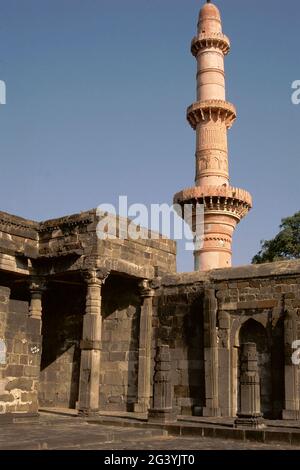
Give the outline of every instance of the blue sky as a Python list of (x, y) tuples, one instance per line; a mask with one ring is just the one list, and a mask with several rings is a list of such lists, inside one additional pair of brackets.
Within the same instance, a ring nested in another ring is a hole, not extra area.
[[(196, 30), (197, 17), (202, 1), (195, 0), (1, 0), (0, 41), (0, 78), (7, 84), (7, 104), (0, 107), (0, 201), (0, 210), (38, 220), (74, 213), (94, 207), (101, 203), (116, 203), (119, 195), (127, 195), (129, 202), (154, 203), (171, 202), (174, 193), (194, 183), (195, 135), (185, 120), (186, 107), (195, 100), (195, 84), (196, 63), (189, 51), (190, 42)], [(260, 240), (275, 236), (281, 218), (299, 210), (300, 141), (299, 137), (300, 107), (291, 104), (291, 83), (300, 78), (299, 41), (300, 2), (296, 0), (285, 2), (277, 0), (253, 0), (249, 2), (237, 0), (221, 0), (215, 3), (221, 8), (224, 32), (231, 38), (232, 50), (226, 59), (227, 99), (237, 105), (238, 119), (229, 134), (231, 184), (251, 191), (255, 207), (236, 230), (233, 247), (235, 265), (247, 264), (258, 250)], [(192, 253), (186, 253), (179, 247), (178, 270), (192, 270)]]

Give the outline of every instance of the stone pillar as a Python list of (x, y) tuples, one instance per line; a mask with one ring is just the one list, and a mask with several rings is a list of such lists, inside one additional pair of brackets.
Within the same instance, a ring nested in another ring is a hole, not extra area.
[(90, 415), (99, 412), (99, 395), (100, 373), (100, 361), (101, 339), (102, 324), (101, 309), (101, 289), (104, 282), (109, 273), (103, 270), (93, 270), (82, 273), (87, 284), (86, 309), (83, 321), (83, 328), (82, 339), (80, 344), (81, 350), (80, 377), (79, 388), (79, 413), (85, 415)]
[(260, 403), (260, 380), (258, 370), (258, 360), (256, 347), (256, 343), (246, 343), (241, 345), (241, 360), (240, 383), (240, 405), (238, 414), (235, 423), (235, 427), (251, 427), (257, 429), (263, 428), (264, 427)]
[(232, 416), (231, 383), (231, 361), (230, 338), (230, 329), (231, 325), (230, 314), (225, 311), (220, 311), (218, 314), (218, 324), (219, 328), (218, 333), (219, 342), (218, 347), (218, 371), (219, 405), (222, 416), (227, 417)]
[(283, 419), (291, 419), (300, 420), (299, 384), (299, 366), (292, 363), (292, 355), (295, 351), (292, 347), (292, 343), (297, 340), (299, 340), (297, 333), (297, 327), (296, 312), (292, 310), (288, 310), (285, 314), (284, 325), (285, 368), (284, 372), (285, 374), (285, 407), (283, 411)]
[(217, 319), (217, 311), (218, 307), (214, 289), (205, 289), (204, 298), (204, 356), (205, 378), (205, 406), (203, 410), (203, 416), (210, 417), (216, 417), (221, 415), (219, 405), (218, 378), (218, 350)]
[(140, 282), (140, 289), (142, 300), (140, 319), (139, 347), (138, 370), (138, 400), (134, 407), (134, 411), (137, 412), (143, 413), (147, 412), (150, 406), (151, 388), (151, 354), (152, 332), (152, 315), (154, 290), (150, 288), (148, 279)]
[(46, 282), (44, 278), (40, 276), (32, 276), (30, 279), (29, 289), (30, 293), (29, 317), (36, 320), (40, 321), (39, 328), (39, 332), (41, 335), (42, 323), (42, 297), (44, 292), (46, 288)]
[(162, 345), (157, 348), (157, 351), (155, 361), (154, 387), (153, 400), (153, 408), (149, 410), (148, 420), (151, 422), (167, 423), (176, 421), (176, 414), (173, 405), (173, 389), (171, 377), (171, 361), (169, 347), (168, 345)]

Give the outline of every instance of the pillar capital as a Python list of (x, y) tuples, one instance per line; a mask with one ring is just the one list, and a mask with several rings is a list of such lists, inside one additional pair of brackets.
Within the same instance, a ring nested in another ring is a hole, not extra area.
[(99, 268), (101, 269), (82, 270), (82, 275), (84, 279), (88, 286), (97, 286), (101, 287), (105, 282), (110, 273), (110, 271), (104, 268)]
[(29, 289), (32, 295), (33, 294), (42, 294), (46, 289), (47, 285), (47, 281), (45, 277), (43, 276), (30, 276), (29, 281)]
[(43, 293), (46, 289), (46, 278), (42, 276), (31, 276), (29, 280), (29, 289), (31, 296), (29, 310), (29, 317), (37, 320), (41, 321), (42, 317), (42, 297)]
[(141, 297), (145, 298), (152, 297), (155, 295), (155, 291), (152, 289), (151, 285), (151, 281), (147, 279), (144, 279), (139, 282), (139, 288)]

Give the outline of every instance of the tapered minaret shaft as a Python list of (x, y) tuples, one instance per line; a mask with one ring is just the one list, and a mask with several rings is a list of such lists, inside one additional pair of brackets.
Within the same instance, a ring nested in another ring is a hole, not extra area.
[(191, 204), (195, 207), (197, 203), (204, 205), (204, 234), (194, 253), (196, 270), (205, 270), (231, 266), (231, 248), (233, 232), (237, 224), (246, 214), (252, 205), (251, 195), (243, 190), (230, 187), (229, 181), (227, 132), (236, 118), (236, 111), (233, 105), (226, 101), (224, 59), (230, 49), (230, 41), (223, 33), (220, 13), (216, 6), (209, 2), (202, 7), (199, 17), (197, 36), (192, 41), (191, 51), (197, 61), (197, 102), (189, 107), (187, 113), (187, 118), (191, 126), (196, 132), (196, 163), (195, 186), (174, 195), (174, 202), (182, 205)]

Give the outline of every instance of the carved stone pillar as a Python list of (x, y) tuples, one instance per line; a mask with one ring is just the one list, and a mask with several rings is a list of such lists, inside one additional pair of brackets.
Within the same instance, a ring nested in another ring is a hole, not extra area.
[(173, 389), (171, 375), (171, 361), (169, 347), (168, 345), (162, 345), (157, 348), (157, 351), (155, 361), (154, 387), (153, 404), (153, 408), (149, 410), (148, 420), (151, 422), (168, 423), (176, 421), (176, 414), (173, 405)]
[(293, 342), (299, 339), (297, 333), (297, 328), (296, 311), (289, 310), (285, 312), (284, 327), (284, 336), (285, 358), (285, 367), (284, 371), (285, 377), (285, 407), (283, 411), (283, 419), (287, 419), (292, 420), (292, 419), (299, 420), (300, 418), (299, 384), (299, 366), (293, 364), (292, 359), (293, 352), (296, 351), (292, 347)]
[(218, 349), (218, 371), (219, 405), (222, 416), (227, 417), (232, 416), (231, 383), (231, 361), (230, 338), (230, 332), (231, 322), (229, 313), (225, 311), (220, 311), (218, 314), (218, 328), (219, 326), (218, 335), (219, 340)]
[(217, 313), (218, 307), (214, 289), (205, 289), (204, 300), (204, 350), (205, 384), (205, 406), (203, 410), (203, 416), (210, 417), (215, 417), (220, 416), (219, 400), (218, 381), (218, 346), (217, 323)]
[(264, 426), (261, 412), (260, 395), (260, 379), (258, 371), (258, 361), (256, 345), (255, 343), (246, 343), (241, 345), (241, 360), (240, 383), (240, 405), (238, 414), (235, 423), (235, 427), (251, 427), (257, 429), (263, 428)]
[(93, 270), (82, 273), (87, 284), (86, 309), (83, 321), (83, 328), (82, 339), (80, 344), (81, 350), (80, 377), (79, 390), (79, 414), (90, 415), (99, 411), (99, 395), (100, 373), (100, 361), (101, 339), (102, 324), (101, 309), (101, 289), (103, 284), (109, 273), (103, 270)]
[(138, 371), (138, 400), (134, 407), (134, 411), (143, 413), (148, 411), (150, 406), (151, 390), (151, 354), (152, 332), (152, 316), (154, 291), (150, 288), (148, 279), (140, 282), (140, 290), (142, 301), (140, 319), (139, 346)]
[(29, 317), (40, 321), (40, 332), (41, 334), (42, 322), (42, 298), (43, 294), (46, 289), (46, 282), (44, 278), (40, 276), (31, 276), (29, 286), (30, 296)]

